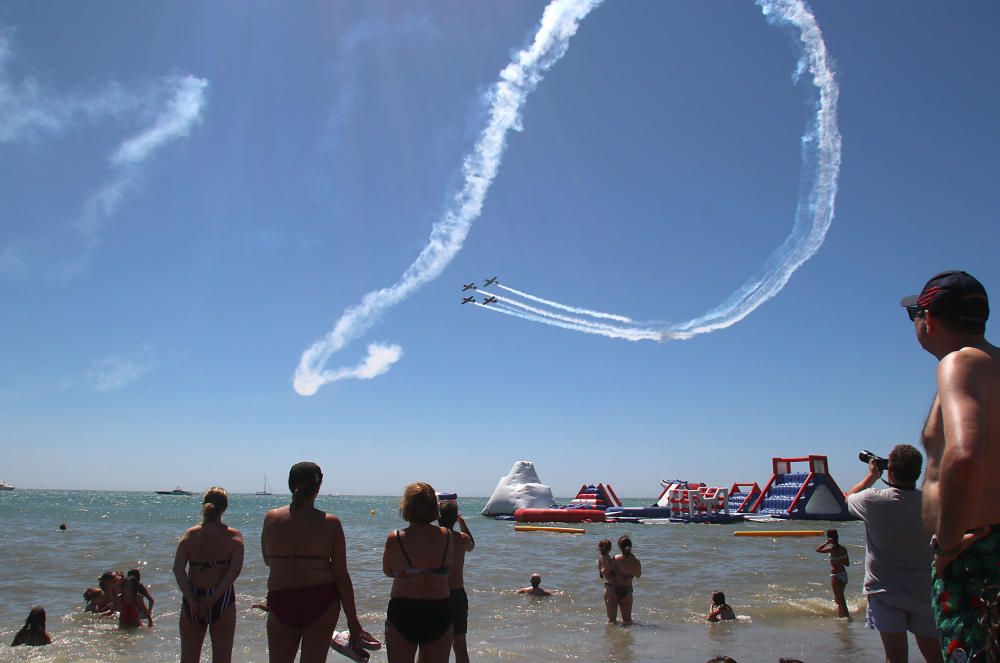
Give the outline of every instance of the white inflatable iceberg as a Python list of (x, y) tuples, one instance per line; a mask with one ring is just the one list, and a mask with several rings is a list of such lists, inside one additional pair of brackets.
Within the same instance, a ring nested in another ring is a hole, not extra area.
[(482, 512), (486, 516), (512, 515), (517, 508), (552, 508), (555, 504), (550, 486), (541, 483), (532, 462), (528, 461), (517, 461), (513, 466), (509, 474), (501, 478), (497, 486)]

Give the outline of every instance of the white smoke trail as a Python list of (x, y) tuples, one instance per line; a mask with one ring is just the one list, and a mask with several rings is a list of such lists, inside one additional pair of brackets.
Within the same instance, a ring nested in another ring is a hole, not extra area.
[(344, 378), (343, 372), (327, 370), (325, 366), (330, 356), (358, 337), (375, 324), (383, 312), (438, 276), (462, 247), (473, 221), (479, 216), (488, 190), (498, 170), (506, 145), (507, 131), (521, 129), (520, 108), (547, 71), (565, 54), (571, 37), (576, 33), (580, 22), (602, 0), (554, 0), (545, 9), (532, 44), (516, 54), (512, 62), (501, 71), (500, 79), (491, 91), (488, 121), (472, 151), (463, 164), (464, 183), (441, 219), (433, 226), (429, 242), (396, 283), (388, 287), (367, 293), (358, 304), (345, 310), (330, 332), (303, 352), (292, 384), (299, 395), (313, 395), (322, 385)]
[(662, 333), (656, 331), (625, 328), (620, 329), (612, 327), (606, 328), (590, 325), (573, 324), (554, 319), (520, 311), (504, 306), (495, 307), (479, 304), (480, 307), (499, 313), (531, 321), (589, 334), (599, 335), (611, 338), (633, 341), (650, 340), (659, 341)]
[[(718, 306), (699, 317), (661, 329), (655, 340), (684, 340), (736, 324), (781, 291), (798, 268), (814, 255), (822, 245), (833, 218), (841, 156), (841, 139), (837, 122), (837, 105), (839, 89), (830, 65), (828, 53), (822, 34), (813, 14), (802, 0), (756, 0), (768, 22), (789, 24), (799, 30), (802, 55), (795, 72), (795, 80), (808, 69), (819, 95), (814, 122), (802, 138), (803, 178), (793, 228), (790, 234), (765, 262), (764, 266), (741, 287)], [(594, 313), (545, 300), (501, 286), (514, 293), (553, 307), (589, 315)], [(535, 316), (533, 321), (565, 327), (548, 316)], [(629, 331), (641, 333), (650, 331), (630, 326)]]
[[(837, 120), (838, 85), (830, 66), (828, 53), (822, 34), (813, 14), (802, 0), (756, 0), (769, 22), (790, 24), (799, 30), (803, 54), (796, 73), (801, 74), (807, 64), (819, 97), (814, 124), (802, 138), (803, 183), (792, 232), (772, 254), (760, 271), (721, 304), (700, 317), (672, 326), (665, 333), (666, 337), (682, 339), (728, 327), (742, 320), (762, 304), (780, 292), (797, 269), (816, 253), (823, 243), (833, 218), (841, 156), (841, 140)], [(814, 157), (815, 164), (810, 171), (809, 166)]]
[[(607, 323), (598, 322), (581, 318), (576, 318), (544, 310), (514, 299), (491, 293), (486, 293), (491, 296), (496, 297), (498, 301), (536, 315), (582, 327), (590, 327), (620, 334), (622, 338), (632, 339), (633, 332), (638, 331), (634, 328), (620, 327)], [(658, 336), (658, 331), (649, 329), (641, 331)]]
[(521, 297), (533, 301), (555, 308), (580, 315), (586, 315), (591, 317), (614, 320), (619, 322), (628, 323), (634, 322), (630, 318), (616, 314), (606, 313), (565, 305), (529, 294), (501, 284), (497, 282), (496, 286)]

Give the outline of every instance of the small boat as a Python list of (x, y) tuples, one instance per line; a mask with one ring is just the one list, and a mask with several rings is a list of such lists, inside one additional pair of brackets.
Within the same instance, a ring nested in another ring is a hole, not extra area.
[(15, 490), (16, 487), (3, 481), (0, 481), (0, 491), (11, 491)]
[(264, 486), (263, 490), (257, 491), (255, 495), (262, 496), (268, 496), (272, 495), (269, 484), (267, 479), (267, 475), (265, 473), (264, 478)]
[(183, 489), (178, 486), (174, 489), (169, 491), (154, 491), (157, 493), (155, 494), (164, 495), (190, 496), (194, 494), (190, 491), (188, 491)]

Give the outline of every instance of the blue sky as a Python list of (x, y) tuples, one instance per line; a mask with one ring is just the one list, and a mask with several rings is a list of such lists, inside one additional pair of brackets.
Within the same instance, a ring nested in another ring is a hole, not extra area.
[(915, 441), (934, 389), (935, 360), (920, 349), (898, 300), (940, 269), (966, 268), (995, 293), (1000, 286), (995, 104), (997, 3), (823, 2), (811, 4), (841, 90), (836, 115), (843, 144), (835, 214), (823, 244), (778, 294), (729, 327), (679, 342), (630, 341), (583, 334), (459, 304), (461, 283), (496, 275), (509, 287), (577, 307), (620, 314), (662, 330), (715, 308), (763, 266), (792, 230), (803, 180), (802, 137), (815, 121), (816, 90), (808, 73), (793, 81), (800, 52), (796, 30), (769, 24), (754, 3), (611, 2), (594, 8), (520, 109), (521, 130), (507, 133), (507, 148), (462, 246), (435, 277), (394, 304), (321, 366), (331, 372), (363, 363), (369, 343), (401, 350), (376, 378), (335, 381), (304, 397), (291, 384), (303, 353), (368, 293), (397, 283), (464, 186), (462, 163), (481, 139), (498, 75), (534, 38), (546, 3), (298, 3), (294, 12), (264, 2), (72, 5), (34, 2), (0, 5), (0, 294), (0, 478), (27, 488), (202, 489), (217, 483), (237, 492), (257, 489), (266, 472), (278, 489), (291, 463), (310, 458), (324, 466), (329, 492), (395, 494), (413, 479), (468, 495), (487, 495), (516, 460), (529, 459), (557, 495), (569, 495), (583, 482), (610, 482), (621, 496), (656, 496), (659, 479), (674, 476), (720, 484), (768, 479), (772, 455), (827, 454), (844, 489), (863, 474), (856, 451)]

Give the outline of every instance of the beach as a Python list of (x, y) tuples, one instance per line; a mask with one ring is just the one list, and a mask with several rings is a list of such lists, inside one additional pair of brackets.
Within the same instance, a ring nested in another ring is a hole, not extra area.
[[(465, 577), (470, 599), (468, 647), (474, 661), (603, 661), (625, 663), (653, 661), (703, 662), (723, 653), (740, 662), (776, 662), (781, 655), (812, 663), (881, 660), (879, 635), (864, 628), (864, 529), (861, 522), (802, 522), (713, 525), (584, 524), (586, 535), (514, 531), (513, 523), (478, 516), (486, 499), (460, 498), (460, 505), (478, 545), (467, 557)], [(0, 606), (0, 661), (176, 661), (180, 650), (177, 623), (180, 600), (171, 569), (177, 537), (200, 518), (200, 497), (162, 496), (153, 493), (20, 490), (0, 495), (0, 520), (5, 526), (0, 587), (4, 600)], [(316, 506), (342, 518), (347, 539), (348, 561), (363, 626), (381, 639), (391, 580), (382, 574), (381, 559), (386, 533), (405, 524), (397, 513), (398, 497), (319, 496)], [(247, 561), (236, 583), (238, 619), (233, 661), (266, 662), (265, 614), (250, 607), (265, 597), (267, 570), (260, 557), (259, 535), (265, 510), (287, 503), (287, 496), (232, 495), (224, 521), (244, 532)], [(116, 620), (83, 613), (82, 593), (104, 570), (138, 568), (155, 599), (154, 628), (121, 633)], [(630, 533), (644, 573), (635, 583), (635, 626), (606, 625), (597, 570), (597, 542)], [(836, 619), (826, 556), (813, 552), (823, 538), (746, 538), (732, 536), (739, 529), (822, 529), (836, 526), (852, 558), (847, 593), (853, 622)], [(7, 646), (34, 603), (46, 608), (53, 646), (37, 648)], [(704, 618), (712, 590), (722, 589), (739, 617), (736, 623), (706, 624)], [(542, 599), (513, 594), (534, 571), (543, 575), (542, 587), (561, 590), (564, 594)], [(651, 503), (653, 498), (622, 500), (633, 507)], [(385, 661), (385, 652), (373, 652), (372, 661)], [(329, 661), (345, 660), (332, 651)], [(202, 660), (210, 660), (207, 642)]]

